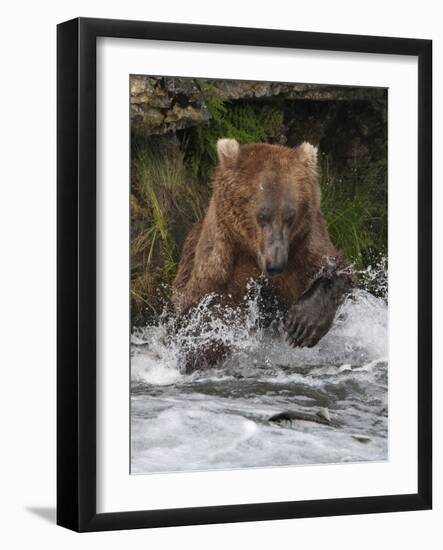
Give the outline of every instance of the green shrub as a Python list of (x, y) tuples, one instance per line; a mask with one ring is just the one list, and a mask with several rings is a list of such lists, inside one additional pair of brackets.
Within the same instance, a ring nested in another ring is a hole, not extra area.
[(191, 167), (194, 175), (201, 181), (208, 181), (217, 162), (216, 143), (219, 138), (235, 138), (241, 143), (250, 143), (265, 142), (271, 140), (282, 126), (283, 122), (283, 114), (280, 110), (265, 103), (250, 102), (246, 101), (225, 102), (215, 95), (211, 95), (211, 88), (210, 84), (202, 85), (205, 90), (205, 101), (212, 118), (207, 122), (196, 126), (188, 130), (184, 141), (187, 160)]

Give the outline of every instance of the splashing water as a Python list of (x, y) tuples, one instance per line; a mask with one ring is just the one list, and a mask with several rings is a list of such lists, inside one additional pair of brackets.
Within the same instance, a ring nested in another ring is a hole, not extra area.
[[(228, 307), (211, 320), (196, 338), (194, 329), (206, 316), (213, 297), (209, 296), (202, 301), (187, 325), (171, 338), (171, 320), (165, 320), (158, 325), (139, 329), (131, 336), (131, 473), (141, 473), (266, 466), (387, 460), (387, 397), (388, 393), (387, 332), (388, 309), (385, 297), (377, 297), (364, 290), (355, 290), (340, 309), (329, 333), (312, 349), (291, 348), (279, 332), (258, 328), (259, 308), (254, 292), (247, 302), (246, 315)], [(184, 349), (197, 349), (213, 339), (229, 346), (234, 351), (216, 368), (187, 375), (180, 370)], [(298, 419), (281, 425), (269, 422), (271, 416), (284, 411), (294, 411), (314, 418), (320, 407), (328, 407), (334, 427)], [(376, 280), (374, 268), (368, 268), (368, 277), (372, 283)], [(387, 278), (380, 276), (382, 286)]]

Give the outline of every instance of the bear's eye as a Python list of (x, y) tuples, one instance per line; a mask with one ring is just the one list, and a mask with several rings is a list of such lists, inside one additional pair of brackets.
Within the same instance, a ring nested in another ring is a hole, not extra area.
[(295, 210), (290, 210), (292, 211), (288, 211), (284, 216), (284, 223), (290, 225), (294, 222), (295, 218)]
[(270, 212), (265, 211), (261, 211), (257, 213), (257, 221), (260, 225), (264, 225), (270, 223), (271, 219), (271, 215)]

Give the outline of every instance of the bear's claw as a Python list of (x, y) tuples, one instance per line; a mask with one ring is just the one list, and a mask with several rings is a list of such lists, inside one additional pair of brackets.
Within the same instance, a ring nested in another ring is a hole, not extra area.
[(322, 337), (329, 331), (334, 319), (337, 306), (334, 301), (329, 289), (329, 284), (323, 284), (322, 280), (317, 280), (302, 296), (298, 302), (289, 310), (285, 322), (285, 326), (287, 333), (287, 339), (293, 347), (314, 347)]

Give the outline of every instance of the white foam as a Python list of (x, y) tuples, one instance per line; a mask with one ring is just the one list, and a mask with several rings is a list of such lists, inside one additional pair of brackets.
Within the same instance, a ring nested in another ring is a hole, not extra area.
[[(131, 410), (131, 472), (136, 473), (326, 463), (387, 459), (387, 328), (388, 310), (385, 298), (377, 298), (363, 290), (356, 290), (341, 308), (330, 332), (312, 349), (295, 349), (288, 345), (283, 336), (257, 328), (258, 305), (254, 295), (246, 302), (246, 315), (239, 310), (227, 309), (207, 322), (213, 297), (207, 297), (196, 310), (186, 326), (174, 332), (174, 319), (163, 320), (158, 326), (149, 326), (137, 331), (132, 338), (131, 376), (133, 387)], [(233, 352), (222, 364), (213, 369), (186, 375), (181, 373), (183, 350), (195, 349), (214, 339), (229, 346)], [(340, 429), (303, 421), (292, 422), (286, 427), (271, 425), (268, 418), (287, 409), (315, 415), (321, 407), (328, 407), (332, 420), (341, 424)], [(371, 439), (364, 445), (351, 437), (357, 433)]]
[[(133, 382), (144, 382), (148, 384), (170, 384), (182, 379), (181, 362), (184, 350), (197, 350), (210, 341), (222, 342), (233, 351), (224, 365), (218, 365), (224, 375), (241, 371), (243, 375), (265, 374), (267, 369), (270, 376), (275, 376), (275, 366), (306, 367), (320, 365), (329, 365), (335, 369), (342, 366), (341, 371), (346, 370), (346, 365), (360, 365), (387, 357), (387, 304), (383, 298), (377, 298), (365, 291), (357, 290), (343, 305), (331, 330), (314, 348), (292, 348), (282, 336), (267, 333), (256, 328), (257, 310), (255, 302), (249, 303), (246, 317), (234, 309), (224, 311), (223, 315), (211, 317), (207, 323), (203, 322), (211, 304), (211, 297), (205, 299), (190, 319), (188, 324), (172, 336), (171, 321), (157, 326), (149, 326), (137, 332), (132, 338), (134, 353), (131, 363), (131, 378)], [(291, 378), (296, 382), (298, 374)], [(199, 374), (207, 376), (208, 372)]]
[(155, 385), (168, 385), (178, 382), (182, 377), (180, 371), (175, 367), (168, 366), (157, 361), (147, 354), (135, 355), (131, 360), (131, 379), (135, 382), (142, 382)]

